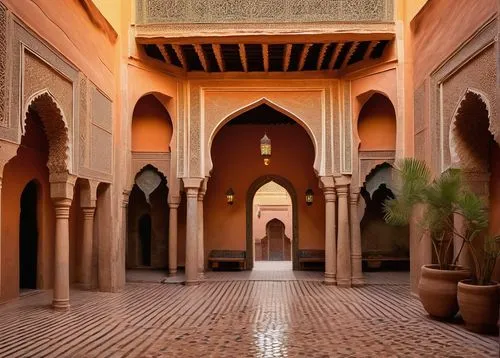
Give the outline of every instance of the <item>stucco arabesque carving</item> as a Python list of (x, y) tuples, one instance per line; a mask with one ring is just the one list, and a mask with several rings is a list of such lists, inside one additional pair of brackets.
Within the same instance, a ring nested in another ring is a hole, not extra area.
[(204, 1), (192, 0), (136, 0), (136, 6), (138, 23), (245, 23), (294, 22), (298, 23), (307, 22), (337, 22), (360, 21), (393, 21), (393, 0), (345, 0), (341, 1), (331, 0), (318, 1), (314, 0), (208, 0)]

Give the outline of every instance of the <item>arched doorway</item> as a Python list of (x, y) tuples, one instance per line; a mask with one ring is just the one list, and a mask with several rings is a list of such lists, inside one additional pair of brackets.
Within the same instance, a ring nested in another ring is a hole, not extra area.
[[(254, 211), (254, 199), (258, 191), (270, 183), (278, 186), (284, 189), (290, 201), (291, 211), (291, 253), (292, 267), (298, 270), (298, 250), (299, 246), (298, 227), (298, 207), (296, 191), (291, 183), (285, 178), (275, 175), (268, 175), (259, 178), (253, 182), (247, 192), (246, 207), (246, 239), (247, 267), (251, 268), (258, 257), (256, 252), (259, 247), (259, 245), (255, 245), (254, 228), (254, 217), (258, 215)], [(284, 225), (281, 221), (276, 219), (275, 221), (271, 220), (266, 226), (266, 234), (267, 240), (264, 241), (264, 248), (260, 246), (261, 254), (260, 258), (262, 259), (262, 251), (267, 252), (267, 260), (277, 260), (279, 255), (285, 262), (288, 256), (285, 256), (284, 239), (285, 238)], [(278, 252), (280, 245), (275, 241), (276, 246), (271, 248), (271, 243), (269, 235), (269, 228), (268, 224), (273, 222), (273, 231), (278, 227), (277, 222), (283, 224), (283, 238), (281, 242), (282, 250), (282, 254), (278, 253), (274, 256), (270, 256), (272, 251)]]
[(19, 286), (21, 290), (26, 289), (37, 289), (37, 274), (38, 252), (38, 216), (37, 212), (38, 202), (38, 193), (36, 180), (31, 180), (25, 187), (21, 195), (20, 204), (19, 233)]
[[(484, 198), (489, 210), (489, 233), (497, 236), (500, 232), (500, 146), (495, 140), (490, 130), (490, 117), (488, 101), (483, 95), (472, 90), (467, 90), (460, 102), (450, 129), (450, 150), (452, 166), (462, 168), (466, 180), (473, 191)], [(493, 279), (500, 279), (500, 266), (498, 259)], [(462, 255), (466, 261), (466, 255)], [(482, 245), (477, 241), (477, 245)]]
[(164, 269), (168, 267), (168, 243), (169, 221), (168, 192), (167, 180), (165, 176), (152, 166), (148, 165), (136, 175), (136, 181), (132, 189), (129, 200), (128, 209), (128, 232), (126, 262), (126, 268), (141, 268)]
[(368, 269), (409, 270), (409, 228), (406, 226), (396, 226), (390, 225), (385, 222), (383, 209), (385, 201), (395, 197), (395, 193), (393, 192), (392, 169), (391, 165), (387, 163), (383, 163), (372, 170), (366, 178), (366, 182), (361, 189), (360, 194), (363, 199), (365, 206), (360, 225), (362, 247), (363, 269)]
[(292, 222), (293, 212), (292, 201), (290, 196), (286, 189), (274, 181), (270, 181), (260, 187), (254, 195), (252, 207), (253, 213), (252, 235), (254, 242), (254, 255), (255, 261), (291, 261), (291, 254)]

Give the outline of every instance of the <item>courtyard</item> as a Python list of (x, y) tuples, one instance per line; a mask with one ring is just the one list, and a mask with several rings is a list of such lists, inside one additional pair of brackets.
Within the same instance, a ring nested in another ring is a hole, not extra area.
[(323, 285), (321, 272), (294, 272), (284, 267), (272, 268), (265, 264), (251, 271), (237, 272), (207, 272), (204, 282), (198, 286), (186, 286), (178, 284), (162, 284), (157, 282), (162, 276), (161, 272), (129, 272), (129, 281), (121, 292), (111, 293), (71, 290), (72, 303), (71, 310), (65, 313), (53, 311), (50, 307), (52, 296), (50, 291), (32, 291), (9, 303), (0, 306), (0, 357), (270, 357), (498, 357), (499, 347), (497, 337), (477, 335), (465, 330), (462, 323), (447, 323), (431, 320), (424, 311), (418, 299), (410, 294), (409, 275), (405, 272), (386, 272), (366, 273), (367, 283), (365, 287), (348, 289)]

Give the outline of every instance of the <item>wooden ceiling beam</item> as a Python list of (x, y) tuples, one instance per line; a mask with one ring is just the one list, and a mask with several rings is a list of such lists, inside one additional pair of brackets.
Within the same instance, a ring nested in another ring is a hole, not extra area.
[(285, 51), (283, 61), (283, 71), (286, 72), (288, 71), (290, 60), (291, 56), (292, 44), (287, 44), (285, 47)]
[(326, 43), (322, 45), (318, 58), (317, 64), (316, 67), (317, 70), (321, 70), (321, 66), (324, 60), (328, 46), (331, 44)]
[(378, 45), (380, 41), (371, 41), (364, 55), (363, 60), (367, 60), (370, 59), (371, 54), (376, 46)]
[(328, 68), (331, 70), (333, 70), (333, 66), (334, 67), (340, 53), (344, 45), (344, 43), (337, 43), (335, 50), (330, 60)]
[(359, 45), (359, 42), (353, 42), (342, 64), (340, 69), (342, 70), (346, 68), (352, 56)]
[(262, 48), (263, 62), (264, 71), (267, 72), (269, 71), (269, 53), (268, 44), (262, 44)]
[(185, 58), (184, 54), (180, 45), (174, 44), (172, 46), (176, 54), (179, 59), (184, 70), (188, 70), (187, 62)]
[(220, 44), (212, 44), (212, 46), (216, 59), (218, 65), (220, 70), (220, 72), (225, 72), (225, 67), (224, 63)]
[(307, 56), (312, 45), (313, 44), (305, 44), (302, 50), (299, 61), (298, 70), (298, 71), (302, 71), (303, 67), (304, 67)]
[(171, 65), (172, 63), (172, 61), (169, 54), (168, 53), (165, 49), (165, 46), (163, 45), (157, 45), (157, 47), (161, 54), (167, 64)]
[(243, 72), (248, 72), (248, 65), (247, 61), (245, 45), (240, 43), (239, 46), (239, 53), (243, 70), (245, 71)]
[(205, 54), (201, 45), (199, 44), (195, 44), (194, 47), (195, 51), (197, 54), (204, 70), (206, 72), (210, 72), (210, 68), (209, 68), (207, 60)]

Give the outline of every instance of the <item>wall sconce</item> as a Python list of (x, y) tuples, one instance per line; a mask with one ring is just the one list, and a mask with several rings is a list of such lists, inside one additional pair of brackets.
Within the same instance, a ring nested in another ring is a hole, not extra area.
[(232, 205), (234, 201), (234, 190), (233, 192), (232, 188), (229, 188), (226, 193), (227, 204)]
[(264, 134), (260, 141), (260, 145), (261, 155), (264, 159), (264, 163), (267, 167), (270, 163), (271, 151), (271, 141), (267, 135), (268, 134)]
[(305, 193), (305, 197), (307, 206), (311, 206), (313, 202), (314, 192), (313, 193), (312, 189), (308, 188)]

